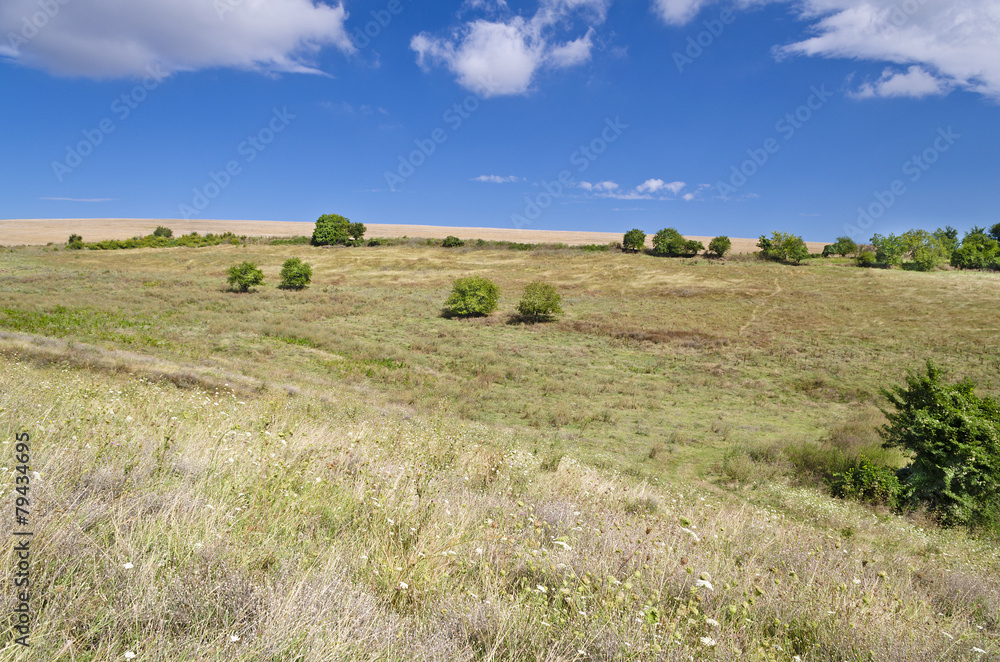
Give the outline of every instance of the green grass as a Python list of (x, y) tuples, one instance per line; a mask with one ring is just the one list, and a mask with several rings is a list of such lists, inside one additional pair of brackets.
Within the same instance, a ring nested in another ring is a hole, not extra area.
[[(999, 330), (988, 315), (1000, 305), (1000, 282), (995, 274), (858, 270), (820, 259), (797, 268), (748, 260), (659, 259), (608, 251), (395, 245), (344, 250), (249, 242), (245, 245), (105, 252), (20, 249), (0, 254), (0, 362), (0, 421), (9, 440), (18, 429), (31, 431), (37, 472), (35, 658), (19, 657), (0, 633), (0, 659), (119, 659), (130, 649), (149, 659), (609, 659), (911, 660), (968, 659), (974, 646), (995, 655), (1000, 618), (999, 562), (994, 541), (828, 497), (822, 481), (862, 457), (900, 467), (906, 457), (879, 449), (879, 390), (931, 358), (954, 378), (969, 377), (986, 393), (1000, 393)], [(484, 319), (446, 320), (440, 312), (455, 277), (482, 274), (501, 287), (500, 311)], [(553, 284), (563, 296), (564, 318), (536, 326), (511, 323), (523, 286), (538, 279)], [(264, 288), (248, 296), (225, 291), (225, 269), (246, 259), (258, 263), (267, 275)], [(296, 293), (274, 288), (282, 262), (299, 256), (314, 266), (313, 287)], [(714, 589), (695, 583), (706, 572)]]

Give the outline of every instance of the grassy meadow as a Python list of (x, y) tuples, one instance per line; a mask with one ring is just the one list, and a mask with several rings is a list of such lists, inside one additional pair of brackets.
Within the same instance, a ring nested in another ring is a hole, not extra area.
[[(344, 249), (264, 244), (102, 251), (23, 247), (0, 252), (0, 474), (13, 474), (15, 432), (28, 431), (32, 440), (32, 648), (17, 646), (10, 621), (0, 621), (0, 660), (175, 660), (1000, 660), (1000, 557), (994, 536), (941, 529), (920, 513), (904, 516), (828, 497), (822, 478), (864, 456), (902, 467), (906, 457), (879, 448), (880, 388), (897, 384), (931, 358), (953, 379), (972, 378), (981, 393), (1000, 394), (1000, 276), (987, 273), (858, 269), (831, 258), (791, 267), (740, 256), (727, 260), (679, 259), (566, 249), (441, 248), (414, 244)], [(500, 310), (486, 319), (444, 319), (440, 311), (454, 278), (485, 275), (501, 288)], [(556, 285), (566, 314), (552, 323), (521, 325), (513, 314), (523, 287), (536, 279)], [(246, 259), (260, 264), (268, 280), (256, 293), (227, 292), (225, 269)], [(313, 265), (312, 286), (302, 292), (276, 289), (281, 264), (296, 256)], [(14, 607), (12, 527), (4, 525), (3, 614)]]

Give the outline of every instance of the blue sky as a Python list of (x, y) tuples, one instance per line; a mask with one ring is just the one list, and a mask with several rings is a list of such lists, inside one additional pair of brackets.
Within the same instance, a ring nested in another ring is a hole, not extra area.
[(363, 222), (613, 231), (675, 227), (685, 234), (750, 236), (782, 229), (819, 242), (849, 233), (857, 239), (918, 227), (991, 225), (1000, 221), (1000, 6), (993, 0), (649, 0), (623, 3), (606, 0), (457, 1), (379, 0), (325, 4), (308, 0), (5, 0), (0, 10), (1, 218), (142, 217), (312, 221), (322, 213), (338, 213)]

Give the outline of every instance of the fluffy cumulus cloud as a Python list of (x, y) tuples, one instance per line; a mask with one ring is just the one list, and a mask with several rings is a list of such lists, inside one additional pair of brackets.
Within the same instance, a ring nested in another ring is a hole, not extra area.
[(322, 47), (333, 46), (347, 53), (355, 50), (344, 27), (347, 14), (342, 5), (334, 6), (311, 0), (108, 0), (4, 0), (0, 5), (0, 56), (61, 75), (107, 78), (145, 75), (149, 66), (168, 73), (215, 67), (288, 72), (316, 72), (312, 59)]
[[(610, 181), (595, 183), (583, 181), (578, 183), (577, 187), (596, 197), (626, 200), (674, 200), (688, 185), (682, 181), (667, 182), (661, 179), (649, 179), (630, 189), (622, 189), (617, 183)], [(689, 200), (695, 199), (702, 188), (700, 187), (693, 191), (689, 191), (682, 199)]]
[(812, 27), (815, 36), (781, 48), (779, 52), (785, 54), (862, 59), (910, 66), (908, 70), (884, 72), (880, 79), (862, 86), (857, 96), (922, 96), (941, 93), (952, 88), (972, 90), (1000, 100), (1000, 4), (993, 0), (806, 0), (803, 6), (804, 17), (815, 21)]
[[(484, 97), (527, 93), (539, 70), (565, 68), (579, 65), (589, 60), (593, 48), (594, 26), (603, 23), (610, 0), (542, 0), (540, 7), (532, 17), (510, 15), (492, 19), (481, 18), (466, 22), (455, 28), (446, 36), (436, 36), (426, 33), (417, 34), (411, 41), (411, 48), (416, 52), (418, 63), (424, 70), (439, 64), (451, 71), (462, 86)], [(569, 40), (562, 34), (580, 20), (588, 25), (585, 33)], [(506, 9), (506, 4), (491, 4), (492, 13)]]
[(890, 68), (885, 69), (878, 80), (864, 83), (853, 95), (857, 98), (890, 97), (920, 97), (944, 94), (948, 89), (949, 85), (944, 81), (933, 76), (917, 65), (912, 65), (905, 73), (894, 71)]
[[(863, 81), (853, 94), (859, 98), (886, 96), (926, 96), (963, 88), (1000, 100), (1000, 4), (995, 0), (736, 0), (737, 8), (766, 4), (787, 4), (808, 26), (809, 37), (775, 49), (779, 56), (809, 56), (852, 59), (894, 64), (876, 80)], [(717, 4), (717, 0), (651, 0), (651, 8), (668, 26), (689, 24), (707, 6)]]

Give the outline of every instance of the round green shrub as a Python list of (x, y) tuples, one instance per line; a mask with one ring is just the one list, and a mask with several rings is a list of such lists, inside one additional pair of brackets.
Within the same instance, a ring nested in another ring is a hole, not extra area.
[(443, 241), (442, 246), (447, 248), (452, 247), (459, 247), (464, 246), (464, 241), (454, 236), (448, 235)]
[(731, 249), (732, 243), (728, 236), (718, 236), (711, 240), (708, 249), (711, 253), (714, 253), (717, 257), (721, 258)]
[(303, 262), (300, 258), (290, 258), (284, 262), (280, 273), (281, 281), (279, 287), (283, 289), (303, 289), (311, 283), (312, 269), (308, 263)]
[(638, 229), (632, 229), (624, 234), (622, 244), (622, 250), (628, 252), (637, 252), (643, 249), (646, 236), (644, 232)]
[(170, 228), (163, 226), (157, 226), (157, 227), (152, 234), (156, 237), (170, 238), (174, 235)]
[(870, 250), (861, 250), (856, 257), (856, 262), (859, 267), (873, 267), (876, 263), (876, 257), (874, 252)]
[(561, 301), (561, 296), (553, 286), (537, 280), (527, 285), (517, 308), (518, 313), (524, 318), (533, 321), (549, 320), (563, 312), (560, 305)]
[(499, 290), (495, 283), (481, 276), (474, 276), (457, 279), (454, 283), (452, 291), (445, 303), (445, 316), (452, 317), (486, 316), (496, 310), (499, 296)]
[(233, 290), (241, 292), (247, 292), (252, 288), (263, 283), (264, 275), (262, 271), (252, 262), (247, 261), (240, 264), (230, 267), (228, 271), (228, 283)]

